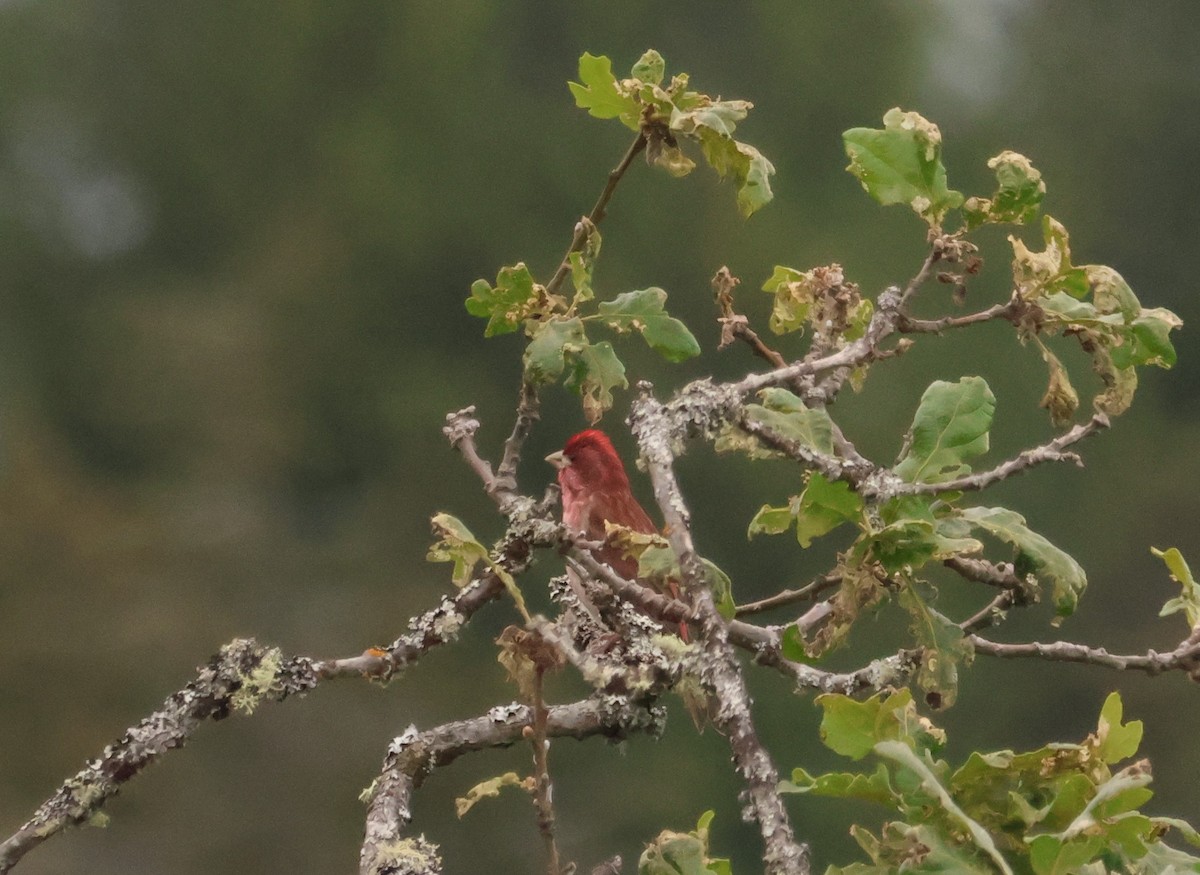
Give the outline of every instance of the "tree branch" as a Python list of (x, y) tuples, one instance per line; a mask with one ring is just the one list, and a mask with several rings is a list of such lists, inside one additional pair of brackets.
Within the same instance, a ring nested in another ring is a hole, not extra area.
[(674, 474), (672, 445), (681, 434), (659, 403), (646, 392), (636, 403), (629, 419), (652, 482), (655, 496), (664, 517), (667, 536), (679, 561), (683, 585), (699, 619), (699, 644), (703, 658), (706, 684), (717, 704), (712, 722), (729, 741), (735, 765), (746, 786), (749, 816), (756, 820), (765, 843), (764, 866), (768, 875), (806, 875), (811, 870), (807, 848), (797, 842), (778, 791), (778, 770), (758, 738), (750, 709), (750, 697), (728, 637), (726, 627), (715, 606), (702, 565), (692, 542), (690, 517)]
[(251, 639), (238, 639), (225, 646), (185, 687), (167, 698), (161, 708), (140, 721), (55, 792), (16, 833), (0, 843), (0, 873), (8, 872), (28, 852), (66, 827), (82, 824), (96, 816), (121, 787), (166, 752), (184, 746), (199, 726), (207, 720), (222, 720), (238, 707), (249, 712), (262, 699), (281, 701), (290, 696), (306, 692), (317, 684), (319, 678), (313, 660), (301, 657), (284, 660), (277, 648), (265, 648)]
[[(409, 871), (440, 872), (440, 860), (436, 860), (436, 847), (404, 836), (412, 817), (413, 794), (435, 768), (449, 764), (465, 753), (510, 746), (522, 740), (533, 716), (529, 706), (512, 704), (493, 708), (485, 716), (449, 723), (420, 733), (412, 726), (390, 743), (381, 774), (370, 787), (364, 839), (360, 855), (360, 875), (385, 875), (396, 871), (401, 860), (410, 863)], [(579, 739), (600, 735), (619, 741), (636, 732), (656, 733), (661, 729), (662, 713), (650, 706), (614, 697), (597, 697), (567, 705), (553, 706), (546, 710), (545, 729), (547, 737), (573, 737)], [(410, 868), (414, 858), (435, 861), (425, 870)]]
[(793, 590), (783, 590), (773, 595), (757, 601), (737, 606), (735, 615), (739, 617), (747, 616), (805, 601), (814, 600), (823, 591), (837, 585), (841, 582), (841, 575), (834, 572), (830, 572), (815, 579), (803, 587)]
[(1064, 641), (1048, 643), (1037, 642), (1010, 644), (994, 642), (976, 635), (967, 636), (977, 653), (1002, 658), (1038, 658), (1054, 661), (1075, 662), (1096, 665), (1121, 671), (1128, 670), (1141, 671), (1153, 676), (1166, 671), (1177, 670), (1185, 671), (1193, 681), (1200, 682), (1200, 626), (1171, 652), (1163, 654), (1150, 650), (1145, 654), (1131, 655), (1115, 655), (1100, 647), (1095, 648)]
[(916, 483), (899, 485), (893, 490), (896, 494), (933, 495), (947, 492), (978, 491), (1039, 464), (1054, 461), (1068, 461), (1082, 467), (1082, 459), (1074, 452), (1065, 452), (1066, 448), (1110, 426), (1109, 417), (1103, 413), (1096, 413), (1088, 422), (1075, 425), (1072, 429), (1043, 445), (1023, 451), (1016, 456), (992, 469), (941, 483)]
[(609, 173), (606, 184), (586, 219), (576, 224), (572, 240), (558, 268), (546, 287), (547, 293), (552, 294), (557, 292), (570, 271), (570, 255), (583, 247), (586, 242), (589, 232), (588, 225), (597, 226), (607, 214), (607, 207), (619, 183), (635, 158), (646, 148), (647, 142), (645, 135), (639, 132), (616, 167)]

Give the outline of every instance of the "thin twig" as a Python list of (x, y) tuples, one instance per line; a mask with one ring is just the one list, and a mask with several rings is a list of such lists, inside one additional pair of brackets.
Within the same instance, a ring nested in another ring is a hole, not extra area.
[(607, 214), (607, 207), (617, 186), (636, 157), (646, 148), (647, 142), (645, 135), (640, 132), (629, 147), (618, 165), (609, 173), (606, 184), (587, 218), (588, 222), (580, 222), (576, 224), (572, 240), (554, 275), (546, 286), (547, 293), (553, 294), (558, 291), (570, 271), (570, 255), (579, 250), (585, 245), (589, 232), (588, 223), (596, 227)]
[(548, 764), (549, 739), (547, 733), (547, 724), (549, 713), (544, 700), (544, 666), (538, 665), (535, 670), (535, 691), (532, 709), (531, 734), (530, 740), (533, 751), (533, 795), (539, 833), (542, 837), (547, 860), (547, 875), (562, 875), (555, 833), (555, 817), (552, 799), (552, 785)]
[(842, 576), (835, 572), (830, 572), (815, 579), (803, 587), (793, 590), (783, 590), (767, 598), (737, 606), (735, 616), (743, 617), (805, 601), (814, 600), (822, 592), (841, 583)]
[(948, 316), (932, 320), (914, 319), (906, 316), (899, 322), (897, 329), (902, 333), (941, 333), (948, 329), (964, 327), (997, 319), (1012, 319), (1019, 299), (1014, 298), (1003, 304), (997, 304), (985, 310), (970, 314), (957, 316)]
[(1009, 608), (1018, 603), (1019, 595), (1017, 590), (1007, 590), (998, 594), (985, 606), (975, 614), (958, 624), (960, 629), (965, 633), (977, 632), (997, 624)]
[(1200, 682), (1200, 626), (1171, 652), (1161, 654), (1151, 649), (1144, 654), (1130, 655), (1110, 654), (1105, 648), (1094, 647), (1063, 641), (1049, 643), (1035, 642), (1012, 644), (994, 642), (976, 635), (966, 636), (977, 653), (1002, 658), (1039, 658), (1052, 661), (1077, 662), (1119, 670), (1134, 670), (1156, 675), (1166, 671), (1179, 670), (1186, 671), (1193, 680)]
[(994, 468), (940, 483), (914, 483), (897, 485), (894, 489), (895, 494), (934, 495), (949, 492), (978, 491), (1039, 464), (1055, 461), (1071, 462), (1082, 467), (1082, 460), (1076, 453), (1067, 452), (1066, 448), (1110, 426), (1109, 417), (1103, 413), (1096, 413), (1088, 422), (1077, 425), (1068, 431), (1043, 445), (1025, 450)]
[(939, 240), (934, 240), (928, 253), (917, 273), (912, 278), (901, 293), (899, 302), (901, 309), (908, 303), (919, 289), (931, 276), (933, 265), (942, 259), (943, 248)]

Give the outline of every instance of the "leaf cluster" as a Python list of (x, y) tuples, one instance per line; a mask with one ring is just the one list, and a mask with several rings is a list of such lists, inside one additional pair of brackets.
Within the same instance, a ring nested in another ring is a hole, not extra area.
[(946, 735), (918, 714), (907, 690), (878, 694), (862, 702), (840, 695), (823, 695), (816, 700), (824, 711), (820, 736), (827, 747), (850, 759), (874, 762), (872, 771), (827, 773), (815, 776), (798, 767), (780, 789), (787, 793), (868, 801), (891, 810), (893, 817), (876, 832), (855, 825), (851, 833), (872, 862), (830, 867), (825, 875), (889, 875), (896, 872), (1029, 873), (1048, 875), (1200, 871), (1200, 858), (1163, 842), (1169, 832), (1200, 848), (1200, 834), (1182, 820), (1144, 815), (1139, 809), (1151, 798), (1149, 762), (1141, 759), (1118, 769), (1116, 765), (1135, 757), (1143, 734), (1141, 721), (1124, 722), (1120, 695), (1112, 693), (1102, 707), (1096, 730), (1080, 743), (1054, 743), (1022, 754), (1007, 750), (972, 754), (957, 768), (937, 757)]

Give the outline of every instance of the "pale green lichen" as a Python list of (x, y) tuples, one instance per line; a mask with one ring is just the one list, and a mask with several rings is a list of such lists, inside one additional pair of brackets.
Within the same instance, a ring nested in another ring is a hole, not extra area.
[(373, 798), (380, 779), (377, 776), (368, 786), (361, 791), (358, 797), (359, 801), (365, 804), (369, 802)]
[(230, 701), (233, 708), (250, 715), (265, 696), (281, 693), (283, 688), (279, 678), (283, 659), (281, 651), (277, 648), (271, 648), (264, 653), (256, 665), (247, 674), (239, 674), (240, 688), (232, 694)]
[(387, 871), (399, 875), (434, 875), (442, 872), (442, 861), (436, 844), (427, 841), (423, 835), (414, 839), (408, 838), (380, 845), (371, 869), (375, 872)]

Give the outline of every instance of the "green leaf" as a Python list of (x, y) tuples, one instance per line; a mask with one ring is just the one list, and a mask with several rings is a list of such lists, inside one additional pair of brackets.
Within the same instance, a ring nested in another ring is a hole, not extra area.
[(590, 423), (595, 423), (613, 404), (613, 388), (628, 388), (624, 367), (608, 341), (586, 345), (574, 358), (572, 368), (564, 384), (581, 397), (585, 415)]
[(565, 367), (567, 358), (581, 352), (588, 344), (581, 319), (554, 317), (550, 321), (537, 325), (523, 356), (524, 370), (527, 381), (536, 384), (557, 382)]
[(850, 163), (847, 168), (874, 199), (884, 205), (907, 204), (934, 228), (939, 228), (947, 211), (963, 204), (963, 195), (947, 187), (945, 168), (941, 161), (941, 135), (937, 126), (916, 113), (893, 108), (884, 115), (884, 129), (853, 128), (842, 135)]
[(735, 618), (737, 605), (732, 592), (732, 583), (729, 577), (719, 566), (707, 559), (701, 557), (700, 561), (704, 569), (707, 583), (713, 595), (715, 605), (719, 614), (727, 621)]
[(759, 534), (780, 534), (787, 531), (795, 520), (798, 509), (798, 503), (794, 503), (784, 507), (773, 507), (769, 505), (763, 505), (749, 523), (747, 537), (751, 538)]
[(781, 782), (778, 789), (783, 793), (807, 794), (815, 796), (855, 799), (873, 802), (891, 807), (897, 803), (898, 797), (891, 784), (889, 773), (883, 764), (879, 764), (871, 775), (851, 773), (828, 773), (813, 777), (801, 768), (794, 769), (791, 780)]
[(775, 299), (772, 314), (768, 323), (771, 330), (777, 334), (789, 333), (803, 328), (807, 323), (813, 297), (809, 290), (811, 285), (811, 272), (803, 272), (786, 266), (776, 265), (772, 274), (763, 284), (762, 290), (773, 295)]
[(1166, 616), (1183, 611), (1189, 628), (1194, 628), (1200, 624), (1200, 585), (1196, 582), (1184, 557), (1177, 548), (1171, 547), (1164, 552), (1152, 547), (1151, 553), (1162, 560), (1167, 567), (1172, 579), (1181, 585), (1182, 590), (1181, 595), (1166, 602), (1160, 612), (1160, 616)]
[(958, 806), (924, 759), (920, 758), (910, 746), (899, 741), (885, 740), (874, 745), (874, 752), (881, 757), (894, 761), (915, 774), (925, 792), (936, 800), (957, 826), (964, 829), (974, 845), (984, 852), (1004, 875), (1012, 875), (1012, 870), (997, 848), (992, 838), (986, 830)]
[(737, 188), (737, 203), (739, 210), (744, 217), (750, 216), (774, 198), (769, 179), (775, 172), (774, 165), (753, 146), (714, 132), (702, 135), (700, 142), (702, 153), (711, 167), (722, 177), (731, 176)]
[[(761, 391), (759, 396), (763, 403), (746, 405), (745, 410), (747, 417), (762, 424), (777, 434), (816, 452), (828, 455), (833, 455), (833, 423), (825, 409), (806, 407), (798, 396), (786, 390), (778, 388), (769, 388)], [(752, 436), (739, 432), (737, 438), (721, 441), (717, 445), (718, 452), (734, 449), (746, 452), (753, 458), (781, 458), (782, 454), (765, 446)]]
[(959, 665), (969, 664), (974, 652), (958, 625), (927, 605), (911, 584), (903, 588), (898, 595), (898, 602), (909, 613), (912, 620), (910, 628), (915, 640), (922, 648), (921, 664), (917, 676), (918, 685), (926, 692), (926, 702), (932, 709), (950, 708), (956, 701)]
[(648, 345), (670, 361), (678, 362), (700, 354), (699, 344), (681, 321), (669, 316), (663, 308), (668, 294), (660, 288), (652, 287), (647, 289), (628, 292), (618, 296), (614, 300), (600, 303), (598, 308), (599, 318), (612, 328), (622, 333), (632, 330), (640, 331)]
[(481, 562), (488, 566), (491, 571), (503, 584), (509, 593), (522, 617), (527, 623), (531, 621), (522, 595), (512, 575), (492, 559), (488, 551), (462, 522), (455, 517), (445, 513), (437, 513), (431, 520), (433, 531), (438, 540), (431, 546), (427, 554), (427, 562), (453, 562), (452, 582), (460, 588), (470, 583), (477, 565)]
[(495, 286), (482, 279), (475, 281), (471, 287), (471, 295), (465, 302), (466, 310), (473, 315), (489, 320), (485, 332), (485, 338), (515, 331), (525, 319), (547, 304), (543, 287), (535, 283), (524, 262), (504, 267), (498, 273)]
[(1143, 736), (1143, 721), (1133, 721), (1122, 725), (1123, 705), (1119, 693), (1115, 692), (1109, 694), (1102, 708), (1096, 734), (1096, 753), (1105, 764), (1113, 764), (1134, 756), (1137, 752)]
[(989, 446), (989, 432), (995, 408), (995, 398), (984, 379), (972, 376), (962, 378), (956, 383), (937, 381), (930, 385), (923, 395), (909, 432), (907, 452), (893, 471), (905, 481), (935, 483), (953, 479), (971, 471), (965, 460), (985, 453)]
[(665, 62), (660, 53), (655, 50), (651, 49), (645, 52), (633, 66), (631, 70), (631, 77), (656, 86), (661, 83), (665, 73)]
[(996, 192), (990, 200), (976, 197), (968, 199), (963, 207), (966, 228), (970, 230), (987, 223), (1003, 223), (1024, 224), (1035, 219), (1046, 191), (1041, 175), (1026, 157), (1015, 152), (1005, 151), (989, 160), (988, 167), (995, 171), (998, 185)]
[(865, 534), (858, 543), (860, 549), (869, 549), (870, 554), (890, 573), (906, 572), (918, 569), (931, 561), (940, 561), (959, 555), (976, 553), (982, 550), (982, 544), (976, 539), (961, 537), (955, 527), (940, 520), (902, 518), (876, 531)]
[(427, 562), (453, 562), (452, 581), (459, 588), (466, 586), (471, 580), (476, 566), (481, 562), (489, 564), (488, 549), (479, 543), (468, 527), (454, 516), (444, 513), (437, 513), (431, 520), (432, 528), (437, 539), (427, 553)]
[[(662, 536), (655, 534), (650, 535), (623, 530), (623, 546), (629, 547), (629, 553), (637, 558), (637, 576), (640, 581), (655, 582), (660, 589), (666, 590), (669, 581), (674, 585), (683, 577), (676, 554)], [(737, 610), (733, 596), (731, 579), (721, 568), (711, 561), (702, 557), (699, 560), (718, 611), (725, 619), (732, 619)]]
[(1080, 867), (1094, 859), (1104, 846), (1104, 840), (1099, 836), (1086, 837), (1071, 841), (1064, 841), (1056, 836), (1045, 834), (1034, 837), (1029, 843), (1030, 862), (1036, 875), (1073, 875), (1078, 872)]
[(1014, 546), (1018, 553), (1018, 573), (1024, 567), (1037, 574), (1050, 580), (1057, 615), (1056, 624), (1073, 612), (1087, 584), (1086, 574), (1073, 557), (1051, 544), (1047, 539), (1028, 528), (1024, 518), (1015, 512), (1004, 508), (973, 507), (960, 510), (960, 516), (974, 527), (982, 529), (993, 536)]
[(944, 742), (944, 734), (918, 715), (910, 693), (907, 689), (875, 694), (862, 702), (840, 694), (822, 694), (815, 700), (822, 708), (824, 713), (820, 729), (821, 742), (838, 754), (857, 760), (871, 752), (878, 742), (890, 740), (899, 740), (919, 750), (937, 750)]
[(595, 264), (601, 248), (602, 239), (597, 227), (587, 219), (582, 219), (586, 236), (582, 249), (571, 252), (568, 257), (575, 294), (572, 303), (572, 307), (594, 299), (593, 278)]
[(781, 651), (785, 659), (804, 664), (811, 664), (814, 660), (809, 656), (802, 633), (796, 625), (789, 625), (783, 631), (781, 638)]
[(809, 472), (807, 485), (800, 496), (796, 510), (797, 537), (802, 547), (809, 548), (814, 539), (824, 535), (846, 522), (854, 522), (861, 516), (863, 505), (861, 498), (851, 490), (849, 484), (844, 481), (829, 482), (820, 472)]
[(665, 830), (647, 847), (639, 859), (638, 868), (639, 875), (733, 875), (728, 859), (714, 859), (709, 857), (709, 826), (715, 813), (707, 810), (699, 819), (696, 830), (689, 833), (681, 833)]
[(605, 56), (597, 57), (585, 52), (579, 60), (579, 77), (582, 84), (569, 81), (568, 86), (576, 101), (577, 106), (588, 110), (590, 115), (603, 119), (616, 117), (633, 130), (638, 130), (640, 104), (635, 97), (618, 90), (616, 79), (612, 73), (610, 59)]
[(753, 146), (733, 139), (732, 135), (738, 122), (744, 119), (753, 104), (742, 100), (715, 101), (705, 95), (694, 95), (685, 107), (677, 101), (670, 115), (669, 126), (671, 130), (697, 140), (707, 162), (721, 177), (732, 176), (737, 188), (737, 203), (742, 214), (748, 217), (772, 199), (769, 177), (775, 173), (773, 165)]

